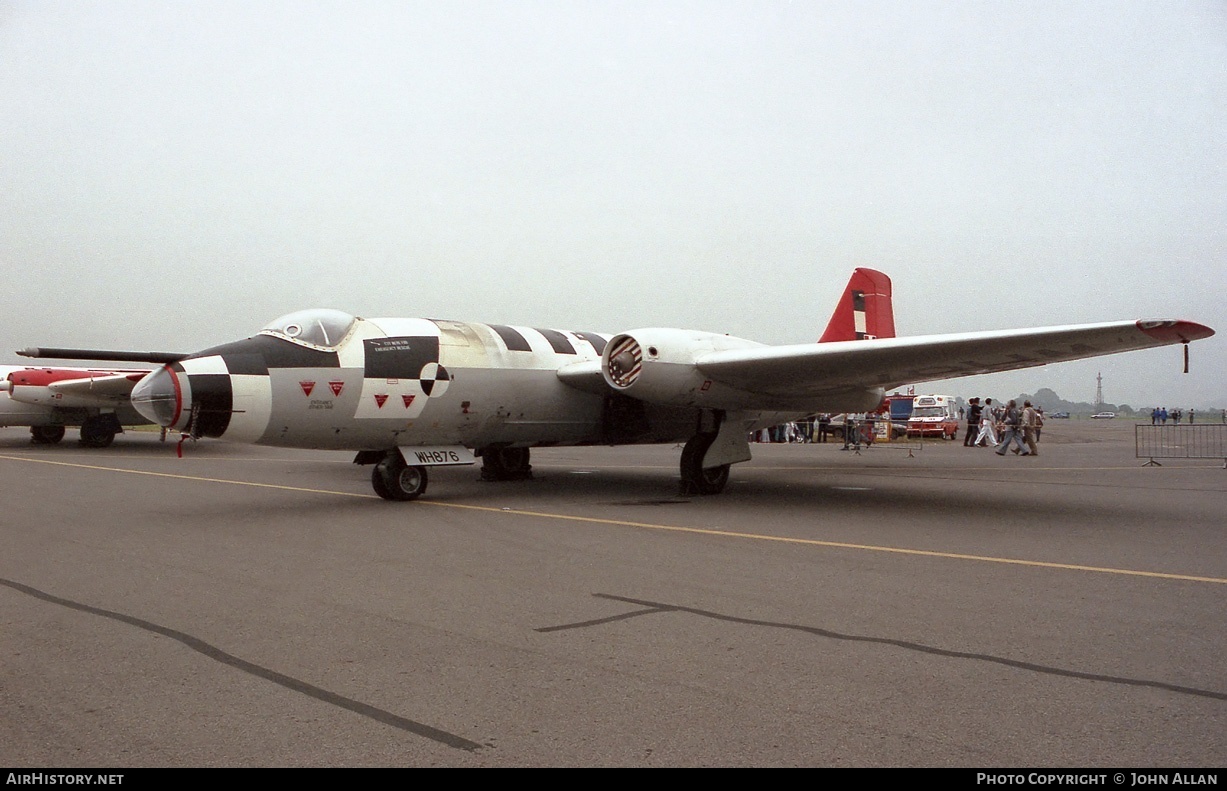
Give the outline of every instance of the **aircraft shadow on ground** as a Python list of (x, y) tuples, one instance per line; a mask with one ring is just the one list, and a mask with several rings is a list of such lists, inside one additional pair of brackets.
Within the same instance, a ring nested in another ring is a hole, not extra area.
[[(1036, 497), (1034, 488), (1020, 491), (1003, 471), (1001, 481), (978, 479), (974, 488), (954, 479), (937, 479), (937, 486), (921, 490), (907, 490), (875, 468), (816, 469), (802, 477), (796, 471), (734, 470), (726, 492), (713, 496), (682, 496), (678, 473), (661, 465), (642, 468), (606, 468), (578, 463), (571, 467), (553, 463), (536, 468), (530, 481), (481, 481), (479, 467), (432, 468), (430, 488), (423, 499), (440, 504), (490, 505), (491, 497), (520, 509), (545, 510), (585, 505), (627, 509), (626, 519), (640, 520), (653, 508), (670, 511), (735, 507), (759, 515), (794, 510), (818, 511), (834, 520), (847, 515), (863, 525), (867, 521), (915, 520), (920, 513), (928, 520), (978, 520), (976, 529), (1015, 525), (1050, 532), (1065, 529), (1070, 523), (1111, 530), (1122, 529), (1122, 522), (1152, 516), (1151, 506), (1132, 500), (1075, 503), (1067, 499)], [(206, 441), (184, 443), (183, 459), (225, 459), (262, 464), (259, 482), (249, 476), (250, 466), (237, 466), (234, 472), (208, 475), (241, 483), (264, 483), (278, 513), (345, 513), (357, 508), (412, 509), (422, 504), (382, 501), (371, 492), (369, 467), (353, 468), (346, 459), (326, 458), (307, 452), (271, 461), (237, 456), (233, 444)], [(0, 436), (0, 450), (10, 452), (32, 451), (45, 460), (88, 464), (91, 458), (109, 466), (121, 466), (125, 458), (175, 459), (177, 439), (158, 442), (156, 435), (131, 439), (122, 436), (108, 449), (86, 449), (71, 439), (54, 446), (33, 446), (26, 435)], [(232, 504), (219, 497), (207, 506), (211, 514), (252, 513), (251, 499)], [(322, 501), (339, 493), (358, 497), (326, 506)], [(169, 474), (193, 475), (198, 471), (187, 466), (164, 470)], [(283, 475), (274, 472), (279, 465), (288, 469)]]
[(460, 503), (504, 489), (509, 496), (535, 498), (530, 507), (545, 509), (577, 501), (593, 505), (633, 508), (639, 513), (657, 506), (673, 512), (679, 507), (727, 509), (728, 505), (758, 515), (783, 511), (820, 509), (825, 515), (854, 515), (859, 523), (874, 519), (915, 521), (918, 514), (935, 521), (976, 517), (981, 524), (1024, 524), (1052, 531), (1072, 523), (1102, 525), (1151, 515), (1151, 506), (1117, 502), (1076, 503), (1034, 497), (1034, 493), (1003, 485), (986, 490), (951, 487), (933, 491), (902, 491), (897, 487), (885, 488), (876, 474), (867, 474), (858, 482), (857, 470), (843, 470), (837, 475), (841, 488), (834, 488), (833, 481), (817, 477), (806, 481), (774, 479), (769, 471), (755, 473), (752, 480), (739, 481), (735, 477), (723, 494), (712, 496), (682, 496), (679, 477), (664, 470), (613, 470), (577, 467), (587, 472), (578, 474), (555, 468), (536, 474), (530, 481), (490, 482), (454, 488), (440, 475), (433, 482), (427, 499)]

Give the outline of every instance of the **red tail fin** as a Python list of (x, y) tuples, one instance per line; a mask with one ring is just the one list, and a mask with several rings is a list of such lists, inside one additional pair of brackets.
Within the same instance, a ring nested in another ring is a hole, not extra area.
[(826, 342), (895, 337), (890, 278), (882, 272), (865, 268), (856, 268), (853, 273), (828, 325), (819, 342)]

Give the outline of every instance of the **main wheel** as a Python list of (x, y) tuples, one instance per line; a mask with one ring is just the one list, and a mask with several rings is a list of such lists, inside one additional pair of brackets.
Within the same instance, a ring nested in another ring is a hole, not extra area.
[(705, 455), (715, 438), (715, 434), (701, 434), (693, 437), (686, 443), (681, 457), (680, 466), (682, 481), (682, 493), (704, 495), (719, 494), (726, 486), (729, 477), (730, 465), (726, 464), (708, 468), (701, 466)]
[(37, 444), (55, 444), (61, 441), (65, 435), (65, 427), (61, 425), (57, 426), (35, 426), (30, 429), (32, 443)]
[(484, 449), (482, 453), (483, 462), (481, 476), (483, 480), (492, 481), (520, 480), (531, 478), (530, 448), (497, 447)]
[(384, 499), (390, 500), (395, 499), (392, 495), (391, 490), (385, 481), (385, 473), (377, 466), (372, 469), (371, 481), (373, 489), (377, 495)]
[(86, 447), (97, 448), (104, 448), (112, 444), (116, 433), (110, 425), (103, 421), (95, 418), (89, 418), (82, 425), (80, 431), (80, 443)]
[(429, 476), (425, 467), (407, 465), (398, 454), (386, 458), (378, 463), (372, 471), (372, 487), (379, 496), (385, 499), (400, 501), (408, 501), (418, 498), (426, 491)]

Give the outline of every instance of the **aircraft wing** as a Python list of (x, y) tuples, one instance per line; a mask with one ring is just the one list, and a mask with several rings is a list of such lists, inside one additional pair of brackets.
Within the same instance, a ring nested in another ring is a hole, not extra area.
[(127, 402), (134, 387), (149, 371), (95, 375), (87, 378), (65, 379), (47, 384), (48, 389), (55, 393), (108, 401)]
[(693, 364), (703, 375), (737, 390), (772, 397), (801, 398), (836, 392), (850, 388), (893, 387), (925, 381), (1005, 371), (1201, 339), (1214, 335), (1213, 329), (1190, 321), (1131, 321), (1012, 330), (776, 346), (762, 346), (709, 352), (696, 357)]
[(598, 395), (603, 395), (611, 391), (602, 372), (602, 361), (598, 359), (574, 363), (564, 366), (557, 371), (558, 378), (567, 384), (578, 389)]

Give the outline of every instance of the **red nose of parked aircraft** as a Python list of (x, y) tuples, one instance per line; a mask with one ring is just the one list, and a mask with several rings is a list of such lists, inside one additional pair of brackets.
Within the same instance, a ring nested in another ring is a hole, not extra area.
[(158, 425), (169, 428), (175, 427), (185, 410), (190, 410), (190, 394), (184, 392), (179, 375), (167, 365), (148, 374), (135, 385), (131, 394), (132, 406), (145, 418)]

